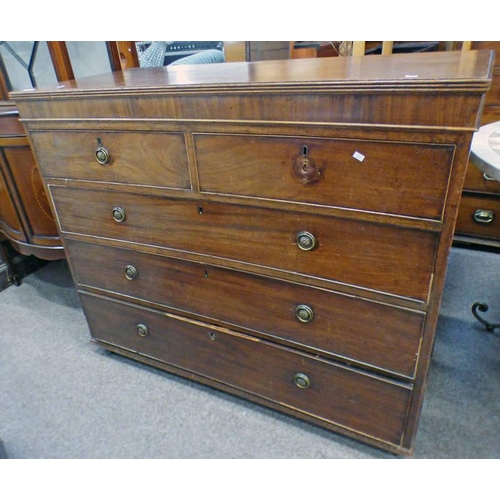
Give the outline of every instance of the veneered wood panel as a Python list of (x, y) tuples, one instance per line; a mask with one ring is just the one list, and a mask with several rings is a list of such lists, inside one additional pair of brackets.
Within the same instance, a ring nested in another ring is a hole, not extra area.
[(1, 169), (0, 170), (0, 232), (4, 233), (7, 237), (11, 238), (17, 241), (25, 242), (26, 238), (16, 209)]
[[(8, 161), (12, 175), (29, 222), (29, 226), (32, 233), (30, 236), (34, 244), (42, 244), (54, 243), (53, 239), (58, 237), (53, 209), (51, 203), (48, 199), (40, 175), (39, 171), (30, 148), (26, 147), (8, 147), (4, 148), (4, 153)], [(49, 238), (48, 242), (45, 238)]]

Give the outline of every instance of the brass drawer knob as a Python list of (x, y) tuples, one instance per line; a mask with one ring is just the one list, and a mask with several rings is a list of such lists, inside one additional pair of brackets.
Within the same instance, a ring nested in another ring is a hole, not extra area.
[(147, 326), (143, 324), (140, 323), (136, 325), (136, 330), (138, 335), (142, 337), (146, 337), (149, 333), (149, 330)]
[(131, 281), (137, 278), (138, 274), (138, 273), (137, 269), (133, 266), (131, 265), (127, 265), (125, 268), (125, 275), (127, 279)]
[(300, 249), (306, 251), (312, 250), (316, 245), (316, 239), (314, 235), (306, 231), (302, 231), (297, 234), (296, 239), (297, 244)]
[(106, 165), (110, 163), (111, 161), (111, 157), (109, 152), (102, 144), (101, 140), (98, 137), (97, 142), (97, 147), (95, 151), (95, 158), (98, 163), (102, 165)]
[(306, 323), (311, 322), (314, 317), (314, 312), (312, 308), (306, 305), (301, 304), (297, 306), (295, 312), (296, 312), (296, 316), (301, 322)]
[(120, 223), (125, 221), (126, 217), (125, 211), (120, 207), (114, 207), (112, 211), (113, 218), (115, 221)]
[(493, 222), (494, 218), (494, 213), (491, 211), (487, 210), (483, 210), (479, 209), (481, 210), (476, 210), (473, 216), (474, 221), (480, 224), (489, 224)]
[(311, 383), (309, 378), (307, 375), (300, 373), (296, 373), (293, 378), (294, 383), (300, 388), (302, 389), (306, 389), (310, 387)]

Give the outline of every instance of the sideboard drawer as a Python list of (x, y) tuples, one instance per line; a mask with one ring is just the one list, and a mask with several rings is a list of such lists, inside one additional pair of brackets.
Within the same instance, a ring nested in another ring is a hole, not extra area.
[(194, 314), (204, 320), (248, 330), (301, 347), (368, 365), (408, 377), (413, 377), (418, 356), (425, 314), (310, 287), (236, 271), (164, 257), (147, 253), (104, 246), (68, 239), (67, 246), (77, 282), (81, 285), (169, 307), (178, 312)]
[[(162, 247), (226, 260), (225, 265), (229, 265), (231, 261), (249, 263), (262, 269), (277, 270), (328, 281), (338, 282), (406, 297), (426, 302), (428, 296), (439, 234), (354, 220), (213, 202), (166, 198), (125, 193), (85, 190), (55, 186), (50, 187), (63, 233), (75, 233)], [(113, 218), (114, 209), (123, 212), (124, 222), (116, 222)]]
[(500, 182), (488, 176), (479, 170), (473, 163), (469, 162), (465, 179), (464, 187), (464, 191), (468, 191), (484, 193), (500, 194)]
[(65, 131), (33, 132), (31, 136), (44, 176), (94, 181), (156, 186), (183, 189), (191, 189), (184, 135), (179, 133), (129, 132), (96, 131)]
[(250, 197), (256, 197), (347, 208), (424, 218), (441, 219), (454, 151), (454, 146), (300, 137), (272, 137), (258, 136), (195, 134), (194, 138), (201, 191)]
[(262, 398), (263, 403), (267, 400), (327, 422), (397, 445), (401, 443), (411, 392), (411, 386), (372, 375), (295, 351), (226, 330), (215, 329), (210, 326), (179, 319), (143, 308), (85, 294), (81, 294), (82, 303), (89, 322), (91, 333), (94, 339), (129, 350)]
[(500, 240), (500, 197), (486, 197), (478, 195), (477, 196), (466, 193), (464, 193), (461, 200), (455, 232), (458, 235), (463, 235), (476, 236), (498, 240)]

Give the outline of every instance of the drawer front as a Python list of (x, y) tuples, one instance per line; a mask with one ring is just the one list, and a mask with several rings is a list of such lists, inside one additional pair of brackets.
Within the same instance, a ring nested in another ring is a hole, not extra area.
[(454, 151), (454, 146), (445, 146), (299, 137), (269, 137), (226, 135), (200, 135), (194, 136), (201, 191), (315, 204), (433, 219), (441, 219)]
[(192, 313), (207, 321), (222, 322), (225, 326), (242, 327), (278, 339), (283, 339), (296, 345), (343, 357), (409, 377), (414, 373), (425, 315), (310, 287), (269, 279), (255, 275), (133, 251), (86, 243), (68, 239), (66, 243), (76, 280), (80, 284), (167, 306), (183, 313)]
[[(184, 134), (143, 132), (111, 132), (98, 130), (91, 132), (58, 131), (50, 132), (32, 132), (31, 136), (38, 158), (44, 176), (73, 179), (155, 186), (183, 189), (190, 189), (190, 182)], [(109, 155), (109, 160), (101, 149), (99, 158), (106, 164), (98, 163), (95, 152), (99, 148), (104, 148)]]
[[(63, 232), (84, 234), (163, 247), (226, 259), (226, 264), (236, 266), (240, 262), (314, 278), (343, 283), (426, 301), (432, 274), (438, 235), (422, 231), (330, 217), (227, 204), (144, 196), (126, 193), (94, 191), (51, 186), (51, 190)], [(116, 207), (125, 214), (123, 223), (114, 222), (112, 215)], [(314, 242), (313, 250), (302, 250), (297, 241), (302, 245)]]
[(500, 194), (500, 182), (494, 179), (490, 178), (481, 172), (473, 163), (469, 162), (466, 175), (464, 186), (464, 191), (471, 191), (485, 193), (493, 193)]
[[(94, 338), (144, 355), (282, 405), (334, 424), (398, 445), (402, 437), (411, 390), (406, 386), (397, 384), (287, 349), (278, 347), (248, 336), (214, 329), (204, 325), (181, 321), (153, 311), (83, 294), (81, 299)], [(297, 387), (301, 382), (309, 387)]]
[(471, 195), (464, 193), (461, 200), (455, 232), (458, 235), (465, 235), (476, 236), (500, 240), (500, 198), (491, 198)]
[[(3, 105), (0, 109), (0, 138), (18, 137), (22, 137), (26, 135), (26, 133), (19, 119), (19, 115), (16, 106), (9, 106), (3, 107)], [(6, 103), (2, 100), (2, 104)]]

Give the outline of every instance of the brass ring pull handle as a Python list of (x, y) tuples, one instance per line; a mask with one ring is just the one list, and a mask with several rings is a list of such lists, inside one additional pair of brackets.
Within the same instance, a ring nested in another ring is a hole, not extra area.
[(494, 218), (494, 213), (491, 211), (487, 210), (483, 210), (479, 209), (481, 210), (476, 210), (473, 216), (474, 221), (480, 224), (489, 224), (493, 222)]
[(97, 141), (98, 145), (95, 151), (95, 157), (97, 162), (102, 165), (108, 165), (111, 161), (111, 157), (109, 152), (102, 144), (101, 139), (98, 138)]
[(297, 386), (298, 387), (302, 389), (306, 389), (310, 387), (311, 383), (309, 378), (306, 374), (298, 373), (294, 375), (293, 380), (294, 382)]
[(295, 311), (297, 319), (303, 323), (307, 323), (313, 320), (314, 316), (314, 312), (312, 308), (306, 305), (302, 304), (297, 306)]
[(137, 269), (133, 266), (131, 265), (127, 265), (125, 268), (125, 275), (127, 279), (131, 281), (137, 278), (138, 274), (138, 273)]
[(142, 337), (146, 337), (149, 333), (149, 330), (147, 326), (143, 324), (140, 323), (136, 325), (136, 330), (138, 335)]
[(120, 207), (114, 207), (112, 211), (112, 215), (114, 220), (119, 223), (121, 223), (125, 221), (126, 217), (125, 211)]
[(316, 245), (316, 239), (314, 235), (306, 231), (302, 231), (297, 234), (296, 239), (297, 244), (300, 249), (306, 251), (312, 250)]

